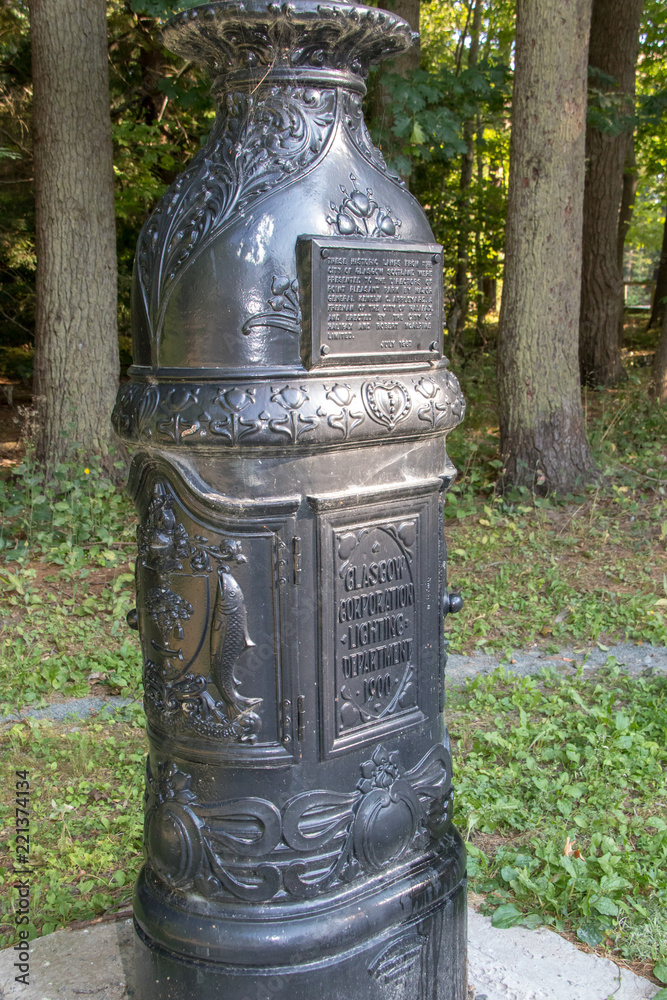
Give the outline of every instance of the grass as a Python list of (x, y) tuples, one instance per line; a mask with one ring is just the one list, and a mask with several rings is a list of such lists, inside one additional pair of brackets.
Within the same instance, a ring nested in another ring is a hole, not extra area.
[[(448, 717), (456, 749), (457, 822), (469, 840), (471, 889), (497, 925), (543, 923), (662, 982), (667, 982), (667, 854), (665, 677), (626, 678), (611, 663), (592, 680), (548, 674), (527, 680), (499, 671), (450, 694)], [(0, 665), (4, 712), (90, 693), (120, 693), (135, 699), (115, 721), (100, 717), (86, 721), (5, 723), (0, 731), (3, 789), (13, 789), (15, 770), (25, 768), (31, 776), (34, 935), (127, 906), (141, 859), (144, 736), (140, 706), (140, 654), (136, 637), (128, 632), (124, 617), (133, 604), (134, 516), (128, 501), (98, 466), (75, 463), (61, 467), (47, 483), (28, 453), (0, 487)], [(464, 591), (464, 611), (447, 621), (451, 649), (503, 653), (530, 643), (550, 649), (628, 641), (667, 645), (667, 413), (649, 399), (639, 328), (628, 326), (628, 381), (618, 389), (584, 393), (589, 436), (601, 479), (578, 494), (541, 498), (521, 489), (498, 497), (494, 486), (500, 468), (492, 354), (472, 349), (451, 359), (469, 403), (467, 421), (447, 441), (460, 475), (446, 502), (450, 588)], [(11, 862), (13, 799), (4, 794), (0, 853)], [(3, 876), (7, 887), (0, 945), (10, 944), (13, 935), (11, 878)]]
[(494, 926), (546, 924), (612, 956), (640, 964), (645, 975), (655, 968), (667, 980), (667, 676), (629, 678), (611, 661), (591, 679), (546, 672), (540, 677), (517, 677), (501, 668), (450, 693), (448, 718), (455, 751), (456, 791), (455, 820), (467, 837), (472, 890), (483, 897), (483, 911), (492, 913)]
[(95, 693), (122, 693), (137, 697), (141, 673), (139, 645), (129, 636), (125, 616), (134, 603), (135, 520), (128, 501), (98, 466), (85, 467), (79, 463), (59, 467), (52, 482), (45, 482), (29, 452), (8, 482), (0, 482), (0, 675), (3, 679), (3, 715), (23, 706), (38, 706), (55, 697), (75, 697)]
[(667, 409), (655, 403), (648, 395), (649, 368), (632, 362), (643, 359), (641, 330), (630, 322), (626, 331), (628, 380), (619, 389), (584, 392), (588, 436), (601, 479), (578, 494), (541, 498), (522, 488), (499, 496), (495, 491), (500, 461), (492, 354), (474, 353), (453, 362), (469, 404), (465, 423), (448, 438), (448, 449), (461, 474), (447, 496), (446, 511), (450, 588), (462, 590), (466, 599), (462, 613), (447, 623), (452, 650), (505, 652), (529, 642), (555, 647), (624, 640), (654, 644), (667, 644)]
[(143, 810), (145, 736), (139, 711), (125, 711), (125, 719), (78, 721), (63, 723), (29, 720), (5, 730), (1, 738), (3, 805), (3, 851), (6, 867), (0, 874), (3, 901), (0, 913), (0, 947), (7, 947), (16, 937), (13, 912), (18, 908), (19, 892), (11, 871), (14, 843), (14, 793), (16, 771), (27, 772), (30, 785), (30, 909), (32, 920), (28, 927), (31, 937), (50, 932), (78, 920), (85, 920), (131, 905), (132, 887), (141, 863)]

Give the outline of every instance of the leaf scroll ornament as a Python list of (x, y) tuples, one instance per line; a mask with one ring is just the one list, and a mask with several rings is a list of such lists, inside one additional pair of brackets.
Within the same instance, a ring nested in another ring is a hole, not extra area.
[(185, 269), (252, 201), (290, 180), (295, 173), (309, 167), (322, 152), (332, 134), (336, 111), (335, 91), (303, 87), (274, 87), (262, 91), (261, 98), (236, 92), (227, 95), (207, 143), (164, 195), (142, 229), (137, 250), (138, 278), (152, 341), (158, 342), (169, 298)]

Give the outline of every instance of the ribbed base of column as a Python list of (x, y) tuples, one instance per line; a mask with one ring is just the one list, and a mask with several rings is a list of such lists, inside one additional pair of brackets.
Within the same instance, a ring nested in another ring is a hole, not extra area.
[(218, 913), (188, 912), (156, 897), (145, 872), (140, 876), (135, 902), (137, 1000), (377, 1000), (466, 1000), (466, 883), (462, 872), (464, 848), (458, 838), (448, 839), (448, 853), (435, 855), (407, 872), (359, 891), (293, 908), (246, 908), (245, 914), (220, 907)]

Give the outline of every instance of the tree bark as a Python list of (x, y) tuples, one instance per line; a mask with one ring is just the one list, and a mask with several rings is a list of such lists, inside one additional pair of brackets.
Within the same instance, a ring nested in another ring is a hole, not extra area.
[(662, 324), (664, 317), (667, 313), (665, 306), (665, 300), (667, 297), (667, 210), (665, 211), (666, 217), (663, 232), (663, 237), (660, 257), (657, 272), (656, 285), (653, 297), (651, 312), (648, 325), (648, 329), (655, 325)]
[[(582, 381), (592, 385), (611, 385), (625, 376), (619, 349), (618, 328), (622, 320), (623, 300), (622, 277), (617, 257), (619, 219), (628, 136), (628, 127), (617, 134), (602, 131), (589, 124), (586, 134), (587, 167), (584, 203), (582, 290), (580, 325), (580, 368)], [(635, 75), (643, 0), (593, 0), (589, 58), (590, 66), (614, 78), (613, 93), (621, 99), (617, 113), (631, 116), (634, 107)]]
[[(412, 72), (419, 69), (421, 53), (418, 39), (411, 48), (392, 59), (383, 61), (376, 74), (369, 97), (370, 117), (379, 136), (379, 146), (391, 148), (392, 141), (391, 137), (393, 121), (393, 117), (390, 92), (383, 82), (386, 75), (395, 73), (409, 79)], [(414, 32), (418, 33), (420, 25), (420, 0), (383, 0), (382, 7), (407, 21)], [(409, 177), (404, 176), (404, 180), (409, 184)]]
[(638, 178), (635, 149), (634, 135), (628, 135), (623, 178), (622, 193), (619, 217), (617, 243), (617, 261), (619, 270), (623, 276), (625, 240), (632, 221), (638, 185)]
[(586, 439), (578, 373), (577, 340), (580, 301), (581, 249), (588, 35), (592, 0), (517, 0), (516, 63), (513, 98), (508, 213), (505, 248), (505, 268), (499, 327), (498, 357), (500, 442), (504, 470), (500, 486), (522, 485), (539, 492), (568, 491), (596, 475)]
[(659, 402), (663, 404), (667, 404), (667, 310), (665, 310), (663, 316), (660, 340), (657, 345), (652, 366), (652, 393)]
[(623, 282), (624, 278), (624, 252), (626, 236), (632, 221), (638, 184), (638, 177), (635, 152), (634, 133), (627, 137), (626, 157), (623, 176), (622, 193), (619, 217), (617, 241), (617, 263), (621, 280), (621, 290), (622, 302), (619, 319), (618, 330), (618, 342), (619, 350), (623, 348), (624, 334), (625, 298)]
[(35, 395), (38, 423), (36, 446), (38, 458), (48, 469), (77, 452), (85, 459), (94, 454), (107, 455), (112, 439), (110, 416), (118, 384), (115, 229), (105, 0), (29, 0), (33, 70), (34, 108), (37, 272), (36, 276)]
[[(455, 278), (454, 305), (448, 321), (448, 326), (452, 334), (465, 325), (468, 309), (468, 286), (469, 246), (471, 222), (470, 206), (467, 202), (467, 191), (472, 181), (475, 149), (475, 121), (468, 120), (463, 123), (463, 138), (467, 147), (462, 159), (459, 188), (459, 210), (457, 252), (457, 266)], [(477, 65), (483, 8), (483, 0), (475, 0), (470, 36), (470, 43), (467, 62), (470, 69)]]

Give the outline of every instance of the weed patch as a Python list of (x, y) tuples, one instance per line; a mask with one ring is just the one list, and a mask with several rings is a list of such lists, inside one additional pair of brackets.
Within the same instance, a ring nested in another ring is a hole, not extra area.
[[(0, 739), (3, 763), (0, 775), (4, 789), (14, 788), (16, 770), (28, 771), (31, 790), (30, 800), (31, 936), (50, 932), (77, 920), (85, 920), (130, 904), (133, 884), (141, 864), (144, 776), (145, 736), (138, 712), (127, 711), (125, 721), (98, 721), (55, 724), (33, 720), (7, 728)], [(0, 886), (5, 886), (0, 914), (0, 948), (12, 943), (16, 929), (12, 915), (18, 903), (18, 889), (13, 887), (11, 842), (14, 814), (5, 795), (1, 812), (3, 831), (0, 842), (4, 863), (0, 872)]]
[(128, 501), (98, 466), (62, 465), (48, 482), (28, 455), (9, 481), (0, 481), (0, 654), (0, 674), (3, 678), (3, 714), (24, 706), (45, 704), (47, 698), (85, 696), (95, 686), (106, 693), (137, 694), (141, 676), (141, 658), (138, 644), (128, 632), (125, 616), (134, 603), (134, 517)]
[(462, 613), (446, 622), (452, 651), (506, 651), (535, 641), (546, 646), (634, 641), (660, 645), (667, 643), (667, 410), (649, 397), (647, 370), (629, 366), (629, 381), (618, 390), (585, 391), (584, 398), (590, 440), (601, 479), (577, 495), (539, 497), (522, 488), (498, 496), (495, 485), (501, 469), (493, 361), (489, 354), (462, 359), (460, 374), (470, 416), (448, 440), (448, 449), (461, 474), (447, 495), (445, 509), (450, 589), (462, 589), (465, 601)]
[(667, 957), (667, 677), (628, 678), (612, 664), (589, 680), (546, 672), (539, 678), (522, 678), (499, 669), (488, 677), (479, 677), (450, 693), (448, 717), (455, 751), (456, 821), (468, 839), (470, 887), (482, 896), (496, 926), (549, 924), (561, 932), (571, 932), (590, 947), (602, 947), (628, 960), (648, 957), (660, 967)]

